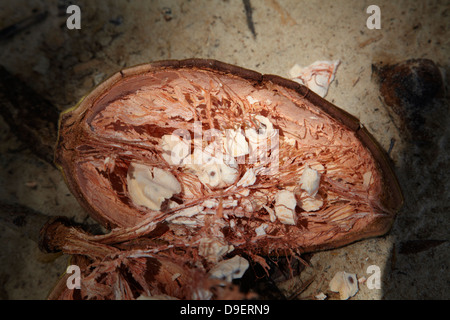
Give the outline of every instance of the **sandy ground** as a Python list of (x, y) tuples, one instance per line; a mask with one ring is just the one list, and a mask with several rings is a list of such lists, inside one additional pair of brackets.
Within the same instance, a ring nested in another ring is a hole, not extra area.
[[(381, 289), (370, 289), (362, 282), (354, 299), (449, 299), (450, 295), (449, 244), (445, 241), (433, 247), (427, 240), (448, 240), (450, 227), (449, 189), (449, 138), (448, 93), (435, 124), (438, 134), (433, 139), (433, 153), (423, 158), (424, 149), (408, 145), (397, 118), (381, 98), (378, 84), (374, 77), (372, 65), (379, 62), (388, 63), (415, 58), (432, 59), (446, 75), (443, 79), (449, 84), (450, 38), (450, 1), (376, 1), (381, 10), (381, 30), (368, 30), (366, 8), (374, 1), (311, 1), (251, 0), (255, 37), (248, 27), (243, 2), (239, 0), (209, 1), (69, 1), (7, 0), (0, 3), (0, 29), (12, 24), (36, 12), (49, 11), (46, 19), (0, 44), (0, 63), (61, 109), (72, 106), (95, 85), (122, 68), (155, 60), (192, 58), (212, 58), (258, 71), (287, 77), (289, 69), (295, 64), (308, 65), (317, 60), (341, 60), (335, 80), (331, 85), (326, 99), (359, 118), (385, 149), (390, 151), (406, 200), (390, 232), (382, 237), (362, 241), (339, 249), (315, 253), (310, 261), (311, 265), (299, 277), (280, 283), (280, 287), (288, 291), (314, 277), (313, 281), (299, 298), (309, 298), (328, 289), (328, 283), (337, 271), (356, 273), (358, 278), (369, 278), (368, 267), (375, 264), (381, 271)], [(0, 117), (0, 200), (24, 204), (50, 216), (65, 215), (81, 222), (89, 219), (68, 190), (59, 172), (30, 153)], [(36, 244), (10, 229), (0, 225), (0, 299), (44, 299), (67, 265), (67, 256), (50, 259), (38, 251)], [(65, 8), (73, 3), (81, 7), (81, 30), (67, 30)], [(419, 248), (406, 250), (412, 239), (424, 245)]]

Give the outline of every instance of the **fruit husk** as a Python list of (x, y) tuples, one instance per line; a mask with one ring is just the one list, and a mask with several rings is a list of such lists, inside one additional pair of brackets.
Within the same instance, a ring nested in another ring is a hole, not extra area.
[[(70, 162), (64, 158), (62, 145), (67, 142), (66, 128), (70, 128), (74, 121), (90, 108), (98, 103), (106, 94), (120, 96), (122, 92), (113, 92), (116, 85), (134, 77), (164, 70), (203, 70), (215, 73), (244, 79), (259, 87), (264, 86), (277, 90), (284, 90), (297, 99), (301, 99), (308, 102), (325, 114), (336, 120), (346, 129), (354, 133), (356, 137), (370, 152), (378, 167), (382, 180), (382, 192), (381, 197), (383, 205), (392, 214), (373, 218), (358, 232), (350, 232), (335, 240), (325, 244), (316, 244), (301, 248), (302, 252), (340, 246), (362, 238), (384, 234), (390, 227), (396, 212), (400, 209), (404, 200), (390, 161), (385, 152), (358, 119), (319, 96), (307, 88), (293, 81), (274, 75), (263, 75), (257, 72), (213, 60), (195, 59), (161, 61), (137, 66), (120, 71), (99, 85), (73, 108), (66, 111), (60, 116), (60, 127), (57, 150), (55, 156), (55, 162), (61, 170), (70, 189), (77, 199), (93, 218), (107, 228), (122, 227), (129, 227), (143, 220), (132, 220), (126, 223), (118, 224), (107, 217), (85, 199), (79, 182), (71, 171)], [(131, 83), (129, 90), (133, 90), (132, 86), (137, 84)], [(71, 138), (75, 137), (72, 133)]]
[[(159, 239), (162, 247), (170, 245), (183, 251), (160, 250), (170, 254), (167, 264), (183, 260), (184, 249), (195, 250), (194, 240), (190, 242), (171, 235), (164, 219), (167, 214), (163, 211), (144, 215), (131, 205), (127, 206), (127, 199), (113, 198), (118, 202), (122, 201), (121, 207), (113, 207), (109, 210), (101, 209), (95, 203), (95, 193), (86, 197), (85, 182), (80, 181), (75, 166), (80, 157), (73, 150), (84, 152), (91, 151), (86, 146), (86, 136), (90, 129), (87, 123), (91, 111), (137, 90), (145, 78), (159, 72), (181, 70), (187, 73), (200, 72), (235, 79), (255, 88), (264, 88), (294, 102), (295, 107), (287, 110), (294, 119), (297, 111), (306, 106), (335, 125), (355, 140), (363, 153), (368, 155), (376, 173), (376, 181), (375, 208), (371, 205), (373, 201), (369, 201), (371, 213), (361, 218), (357, 218), (344, 229), (339, 225), (320, 231), (320, 220), (316, 225), (317, 235), (312, 235), (308, 228), (308, 219), (301, 221), (295, 226), (277, 226), (283, 236), (271, 237), (256, 241), (250, 233), (243, 236), (247, 240), (241, 245), (235, 245), (235, 253), (243, 253), (258, 260), (256, 255), (283, 254), (289, 255), (335, 248), (366, 238), (385, 234), (390, 228), (403, 203), (403, 197), (391, 163), (386, 153), (358, 119), (319, 96), (306, 87), (295, 82), (275, 75), (264, 75), (257, 72), (214, 60), (196, 59), (169, 60), (140, 65), (122, 70), (100, 84), (74, 107), (62, 113), (60, 118), (58, 140), (55, 155), (55, 163), (61, 171), (70, 190), (87, 212), (104, 227), (112, 230), (109, 234), (96, 236), (88, 235), (80, 231), (71, 231), (59, 223), (46, 225), (41, 234), (41, 248), (60, 250), (72, 254), (89, 256), (92, 261), (100, 258), (94, 254), (106, 248), (107, 255), (114, 255), (125, 248), (132, 248), (143, 238)], [(210, 238), (213, 233), (206, 227), (198, 229)], [(207, 226), (214, 226), (214, 218), (210, 218)], [(204, 262), (205, 273), (212, 263)], [(157, 241), (148, 246), (155, 248), (159, 245)], [(192, 252), (185, 259), (192, 259)], [(231, 235), (229, 241), (236, 238)], [(234, 233), (227, 229), (227, 234)], [(92, 253), (89, 252), (92, 244)]]

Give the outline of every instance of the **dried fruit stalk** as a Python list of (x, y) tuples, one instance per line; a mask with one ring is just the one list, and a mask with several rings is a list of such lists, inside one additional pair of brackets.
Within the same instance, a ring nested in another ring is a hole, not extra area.
[(76, 106), (61, 116), (56, 162), (62, 170), (71, 191), (96, 220), (112, 230), (109, 235), (88, 237), (91, 241), (105, 245), (131, 241), (147, 235), (161, 225), (168, 226), (157, 237), (173, 247), (195, 249), (207, 265), (212, 266), (232, 252), (245, 252), (249, 255), (302, 252), (337, 247), (366, 237), (384, 234), (389, 228), (402, 203), (401, 191), (384, 152), (357, 119), (323, 99), (298, 83), (272, 75), (265, 75), (213, 60), (190, 59), (181, 61), (163, 61), (135, 67), (121, 71), (97, 87)]

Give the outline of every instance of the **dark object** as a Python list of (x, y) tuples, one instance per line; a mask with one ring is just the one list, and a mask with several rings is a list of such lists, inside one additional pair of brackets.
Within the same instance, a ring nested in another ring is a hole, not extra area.
[(256, 39), (256, 33), (253, 21), (252, 14), (253, 13), (251, 5), (250, 0), (243, 0), (243, 2), (246, 14), (247, 23), (248, 27), (252, 33), (254, 38)]
[(380, 92), (383, 97), (386, 104), (391, 107), (396, 114), (398, 114), (404, 123), (405, 128), (414, 136), (416, 140), (429, 140), (432, 133), (424, 128), (429, 120), (430, 116), (436, 107), (435, 100), (443, 91), (443, 80), (439, 69), (434, 62), (428, 59), (411, 59), (406, 61), (391, 65), (381, 66), (373, 65), (374, 70), (379, 79), (380, 85)]
[(400, 243), (400, 247), (399, 252), (401, 254), (413, 254), (428, 250), (432, 248), (440, 245), (448, 241), (446, 240), (409, 240)]
[(0, 41), (6, 39), (10, 38), (13, 36), (17, 34), (21, 31), (26, 29), (33, 25), (38, 23), (42, 21), (47, 17), (48, 13), (46, 10), (45, 12), (37, 13), (29, 17), (24, 19), (19, 22), (0, 30)]
[(161, 12), (163, 15), (165, 21), (168, 21), (172, 20), (173, 16), (172, 17), (172, 12), (171, 8), (167, 7), (164, 7), (161, 11)]
[[(258, 296), (259, 299), (276, 300), (286, 300), (286, 298), (280, 290), (276, 284), (276, 282), (274, 279), (274, 273), (279, 270), (275, 264), (270, 261), (270, 259), (266, 259), (266, 261), (270, 267), (270, 274), (268, 274), (268, 271), (262, 267), (259, 263), (252, 263), (248, 270), (244, 274), (242, 278), (233, 280), (233, 283), (237, 284), (242, 292), (255, 292)], [(251, 261), (251, 257), (246, 257), (246, 259)]]
[(110, 19), (109, 22), (114, 25), (117, 26), (121, 25), (123, 23), (124, 19), (122, 15), (120, 15), (113, 19)]
[(0, 114), (9, 126), (14, 134), (35, 154), (40, 158), (53, 165), (54, 145), (56, 141), (57, 133), (57, 127), (59, 116), (59, 112), (56, 107), (47, 100), (42, 97), (20, 80), (11, 74), (2, 66), (0, 66)]
[(0, 224), (4, 225), (14, 230), (24, 236), (38, 243), (40, 230), (42, 225), (48, 221), (50, 217), (25, 206), (17, 204), (12, 204), (0, 202)]

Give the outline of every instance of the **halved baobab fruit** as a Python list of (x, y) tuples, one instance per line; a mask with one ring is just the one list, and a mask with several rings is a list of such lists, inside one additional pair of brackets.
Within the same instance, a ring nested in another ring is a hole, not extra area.
[(191, 59), (182, 61), (166, 61), (137, 66), (117, 73), (96, 88), (75, 107), (61, 116), (56, 162), (61, 168), (72, 192), (93, 217), (106, 227), (129, 228), (153, 219), (167, 226), (160, 238), (176, 246), (197, 247), (200, 254), (212, 262), (236, 249), (271, 252), (295, 248), (301, 252), (340, 246), (366, 237), (380, 235), (387, 231), (402, 203), (401, 192), (388, 160), (382, 150), (357, 119), (318, 96), (300, 84), (272, 75), (265, 75), (216, 61)]

